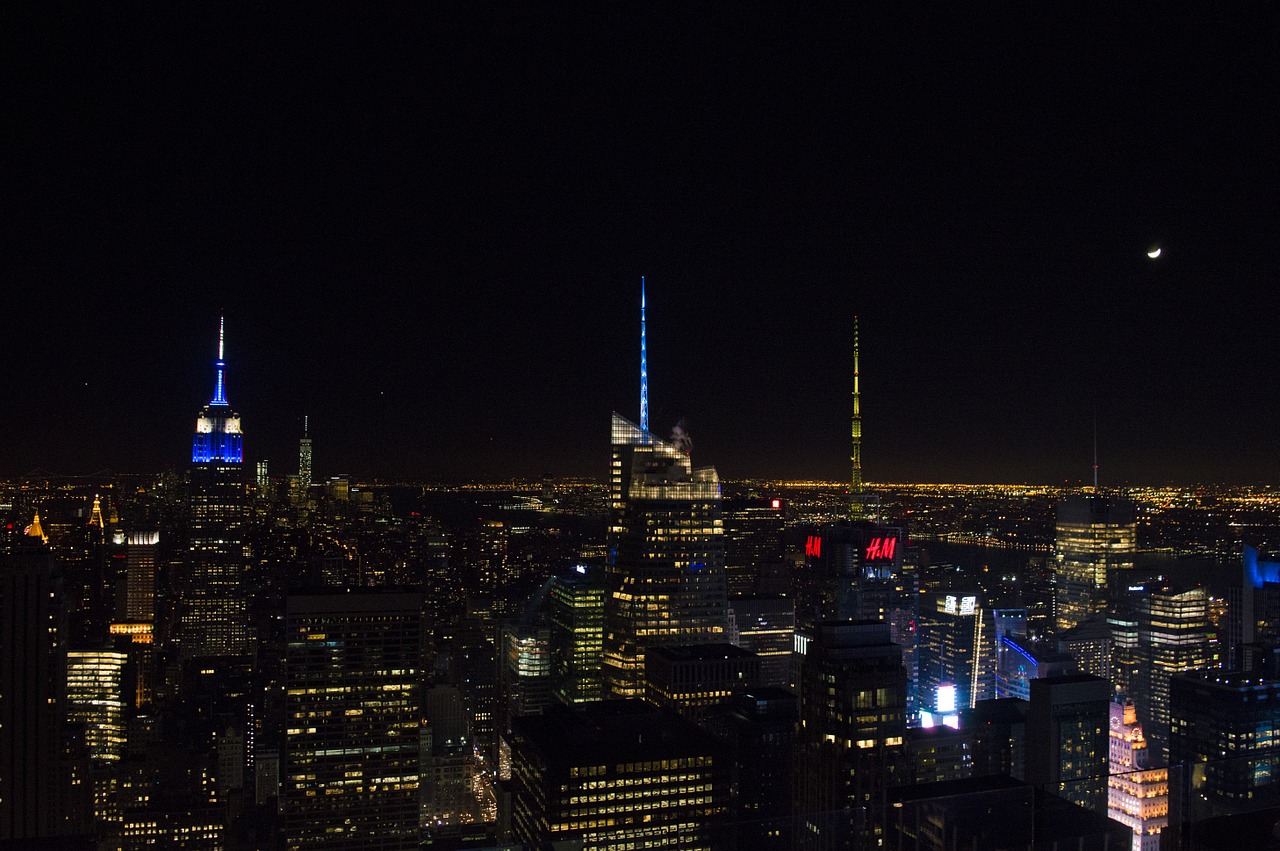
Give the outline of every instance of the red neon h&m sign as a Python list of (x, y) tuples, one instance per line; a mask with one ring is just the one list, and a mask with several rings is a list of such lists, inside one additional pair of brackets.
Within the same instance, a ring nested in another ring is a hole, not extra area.
[(805, 553), (806, 557), (821, 558), (821, 548), (822, 540), (820, 536), (811, 535), (806, 538), (805, 549)]
[(877, 537), (872, 539), (866, 549), (865, 556), (866, 561), (881, 560), (888, 560), (894, 557), (896, 546), (896, 538), (892, 537)]

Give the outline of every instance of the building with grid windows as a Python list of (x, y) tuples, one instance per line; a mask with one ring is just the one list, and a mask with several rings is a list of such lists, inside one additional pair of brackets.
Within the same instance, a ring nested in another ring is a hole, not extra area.
[(1124, 498), (1095, 494), (1069, 496), (1058, 507), (1056, 529), (1056, 575), (1055, 624), (1057, 631), (1063, 632), (1105, 610), (1107, 590), (1118, 572), (1133, 568), (1136, 548), (1136, 517), (1134, 504)]
[(1108, 816), (1130, 827), (1134, 834), (1132, 851), (1159, 851), (1161, 831), (1168, 825), (1169, 803), (1169, 768), (1153, 762), (1132, 701), (1117, 695), (1110, 706), (1110, 735), (1108, 797)]
[(422, 595), (390, 592), (288, 597), (286, 619), (286, 721), (281, 809), (286, 848), (403, 849), (418, 848), (422, 653)]
[(603, 577), (598, 570), (582, 566), (567, 574), (553, 577), (550, 590), (550, 637), (553, 693), (562, 703), (578, 703), (598, 700), (603, 697), (602, 678), (603, 653), (602, 649), (605, 596)]
[(516, 718), (513, 724), (511, 826), (514, 839), (534, 848), (570, 847), (587, 851), (610, 849), (727, 849), (728, 762), (718, 741), (689, 722), (637, 700), (618, 700), (568, 706), (556, 705), (541, 715)]
[(612, 420), (611, 514), (609, 536), (608, 590), (605, 602), (603, 648), (606, 692), (619, 697), (638, 697), (644, 695), (644, 661), (647, 647), (721, 642), (727, 639), (728, 607), (725, 574), (720, 482), (714, 468), (694, 468), (684, 446), (661, 440), (615, 413)]
[(243, 467), (243, 447), (240, 417), (227, 403), (223, 341), (220, 329), (214, 396), (199, 414), (192, 445), (192, 466), (190, 471), (188, 563), (181, 593), (182, 616), (180, 638), (183, 659), (225, 659), (245, 656), (252, 650), (243, 580), (246, 565), (245, 532), (247, 521), (247, 493)]

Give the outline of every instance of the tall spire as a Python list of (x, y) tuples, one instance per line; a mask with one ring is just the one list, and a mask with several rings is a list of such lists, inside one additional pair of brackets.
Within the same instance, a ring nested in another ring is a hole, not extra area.
[(641, 298), (641, 347), (640, 370), (641, 383), (640, 420), (639, 424), (642, 431), (649, 432), (649, 424), (648, 383), (647, 372), (647, 352), (645, 306), (645, 279), (642, 275)]
[(210, 404), (221, 405), (226, 405), (224, 374), (225, 369), (224, 352), (224, 317), (220, 316), (218, 348), (218, 358), (216, 362), (216, 379), (214, 396)]
[(1098, 474), (1099, 468), (1098, 464), (1097, 441), (1097, 416), (1095, 407), (1093, 421), (1093, 490), (1095, 494), (1098, 492)]
[(859, 340), (858, 317), (855, 315), (853, 333), (853, 406), (851, 428), (851, 460), (850, 505), (851, 517), (854, 521), (863, 519), (865, 510), (864, 486), (861, 462), (861, 429), (859, 367)]

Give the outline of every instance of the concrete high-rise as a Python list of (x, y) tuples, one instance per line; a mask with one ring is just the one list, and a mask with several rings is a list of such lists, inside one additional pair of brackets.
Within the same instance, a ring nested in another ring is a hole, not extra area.
[(604, 629), (604, 672), (607, 692), (619, 697), (638, 697), (644, 694), (644, 660), (647, 647), (720, 642), (726, 640), (728, 621), (720, 483), (714, 468), (694, 468), (684, 445), (659, 439), (614, 413), (611, 426), (612, 458), (610, 488), (611, 510)]
[(1058, 507), (1056, 528), (1057, 574), (1055, 627), (1061, 633), (1105, 610), (1108, 588), (1119, 571), (1133, 569), (1136, 546), (1136, 518), (1134, 504), (1126, 498), (1093, 494), (1068, 496)]
[(192, 448), (192, 467), (190, 472), (188, 561), (181, 592), (182, 614), (180, 634), (181, 653), (184, 659), (225, 659), (245, 656), (252, 650), (243, 577), (246, 565), (245, 536), (247, 517), (247, 493), (244, 479), (242, 434), (239, 415), (231, 409), (226, 398), (223, 334), (220, 327), (214, 396), (198, 417)]

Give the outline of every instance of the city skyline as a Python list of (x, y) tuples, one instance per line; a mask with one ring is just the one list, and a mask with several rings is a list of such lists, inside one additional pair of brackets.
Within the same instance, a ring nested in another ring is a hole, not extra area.
[(753, 18), (620, 21), (605, 11), (580, 16), (309, 19), (302, 31), (280, 11), (233, 22), (210, 10), (175, 10), (143, 22), (88, 15), (72, 27), (29, 21), (42, 51), (22, 65), (11, 297), (0, 326), (14, 356), (4, 380), (2, 475), (181, 468), (180, 439), (206, 398), (212, 327), (226, 312), (228, 377), (247, 426), (247, 461), (269, 460), (273, 476), (294, 472), (304, 415), (310, 415), (317, 474), (432, 479), (603, 475), (605, 415), (638, 416), (640, 276), (646, 277), (652, 431), (662, 436), (683, 419), (700, 458), (728, 479), (774, 476), (842, 481), (848, 474), (853, 317), (860, 317), (864, 473), (868, 481), (1089, 482), (1096, 416), (1102, 485), (1277, 481), (1280, 468), (1269, 421), (1280, 412), (1276, 351), (1262, 343), (1275, 189), (1266, 166), (1277, 136), (1263, 38), (1227, 21), (1110, 10), (1079, 51), (1071, 28), (1037, 15), (994, 21), (901, 18), (885, 22)]

